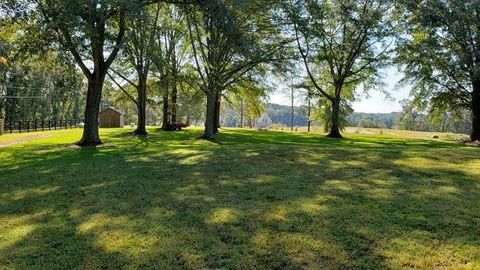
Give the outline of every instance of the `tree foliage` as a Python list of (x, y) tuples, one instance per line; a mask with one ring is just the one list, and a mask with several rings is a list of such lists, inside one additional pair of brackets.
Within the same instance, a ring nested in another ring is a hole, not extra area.
[(379, 70), (386, 62), (387, 54), (391, 43), (392, 27), (388, 17), (391, 7), (389, 1), (366, 0), (360, 1), (348, 0), (331, 1), (297, 0), (287, 2), (286, 11), (291, 19), (299, 51), (309, 77), (313, 85), (318, 92), (331, 102), (332, 114), (330, 137), (340, 137), (340, 113), (344, 96), (352, 95), (352, 91), (361, 83), (375, 78), (378, 74)]
[(398, 16), (403, 23), (405, 31), (399, 44), (397, 62), (403, 64), (406, 79), (415, 83), (413, 94), (420, 100), (430, 100), (433, 109), (445, 112), (458, 112), (466, 109), (472, 111), (472, 140), (480, 140), (480, 29), (479, 25), (480, 15), (480, 2), (472, 0), (433, 0), (429, 1), (403, 1), (398, 3), (399, 11)]

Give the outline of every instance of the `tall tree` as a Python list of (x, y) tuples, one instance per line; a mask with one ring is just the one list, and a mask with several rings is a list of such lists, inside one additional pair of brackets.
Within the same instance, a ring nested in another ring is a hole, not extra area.
[(331, 125), (328, 137), (342, 137), (340, 131), (340, 113), (343, 100), (346, 95), (352, 95), (348, 92), (354, 91), (359, 84), (377, 76), (380, 68), (384, 65), (391, 42), (387, 37), (393, 33), (388, 17), (391, 8), (389, 1), (379, 0), (289, 0), (286, 10), (293, 24), (293, 31), (296, 37), (299, 51), (309, 77), (316, 90), (331, 103)]
[(279, 52), (281, 47), (279, 40), (275, 38), (278, 33), (275, 27), (272, 27), (269, 6), (265, 1), (251, 0), (241, 2), (229, 0), (217, 0), (213, 1), (200, 1), (199, 8), (188, 12), (188, 27), (194, 56), (195, 66), (200, 78), (199, 85), (207, 98), (207, 105), (205, 127), (203, 138), (208, 139), (213, 139), (218, 124), (219, 106), (219, 99), (225, 90), (261, 64), (271, 61), (275, 54)]
[(398, 1), (400, 12), (399, 21), (404, 22), (404, 32), (398, 48), (398, 62), (404, 65), (404, 70), (407, 79), (415, 82), (413, 93), (417, 98), (430, 100), (435, 108), (455, 111), (470, 110), (472, 115), (472, 127), (471, 140), (480, 141), (480, 5), (480, 1), (472, 0), (441, 0), (419, 1), (407, 0), (409, 1)]
[(189, 81), (192, 73), (186, 73), (185, 70), (191, 59), (189, 49), (191, 44), (187, 42), (188, 33), (183, 13), (178, 7), (170, 6), (162, 10), (161, 18), (162, 22), (162, 27), (156, 38), (155, 45), (155, 53), (152, 55), (156, 69), (157, 77), (162, 81), (163, 91), (163, 123), (162, 128), (165, 130), (172, 130), (179, 121), (178, 103), (179, 103), (178, 97), (180, 85)]
[[(140, 8), (133, 18), (128, 21), (128, 25), (131, 30), (127, 32), (125, 39), (125, 45), (120, 56), (125, 58), (136, 74), (136, 80), (125, 74), (115, 68), (111, 68), (114, 74), (124, 80), (135, 88), (138, 96), (134, 98), (126, 93), (129, 93), (123, 89), (122, 90), (135, 104), (137, 108), (137, 127), (133, 134), (140, 135), (147, 135), (146, 126), (147, 87), (148, 78), (152, 61), (151, 54), (156, 53), (152, 50), (157, 32), (159, 28), (158, 22), (160, 13), (160, 3), (153, 6)], [(116, 80), (113, 76), (109, 75), (112, 80)], [(116, 83), (121, 88), (123, 88), (122, 84)], [(127, 71), (131, 70), (127, 67)]]
[(86, 99), (85, 118), (85, 124), (82, 137), (78, 144), (82, 146), (92, 146), (101, 144), (98, 127), (98, 116), (103, 86), (107, 72), (117, 55), (122, 44), (126, 29), (126, 13), (134, 7), (132, 3), (125, 1), (106, 0), (102, 1), (78, 0), (59, 1), (35, 0), (37, 7), (47, 25), (56, 31), (60, 42), (72, 55), (87, 79), (88, 83)]

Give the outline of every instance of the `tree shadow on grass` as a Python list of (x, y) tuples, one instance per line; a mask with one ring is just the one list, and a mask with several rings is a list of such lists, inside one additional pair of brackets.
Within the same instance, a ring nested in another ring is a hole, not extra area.
[[(475, 261), (474, 245), (480, 241), (477, 231), (480, 196), (477, 176), (456, 165), (479, 157), (478, 153), (466, 148), (452, 148), (446, 143), (444, 155), (438, 155), (438, 146), (418, 145), (400, 147), (397, 141), (376, 143), (375, 147), (365, 146), (363, 139), (339, 142), (313, 136), (270, 135), (254, 136), (248, 132), (229, 131), (219, 137), (221, 145), (195, 142), (196, 132), (179, 133), (173, 138), (159, 132), (146, 138), (148, 145), (140, 138), (127, 141), (114, 137), (110, 140), (120, 145), (111, 148), (42, 150), (32, 149), (12, 153), (13, 157), (1, 165), (0, 220), (4, 226), (0, 230), (7, 241), (0, 245), (0, 265), (15, 268), (191, 268), (310, 269), (367, 268), (371, 269), (413, 267), (425, 268), (462, 266)], [(407, 163), (412, 158), (425, 162), (425, 166)], [(434, 167), (435, 162), (446, 167)]]

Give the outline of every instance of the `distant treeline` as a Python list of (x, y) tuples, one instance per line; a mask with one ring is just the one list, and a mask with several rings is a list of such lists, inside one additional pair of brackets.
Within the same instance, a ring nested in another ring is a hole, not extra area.
[[(398, 113), (353, 113), (346, 118), (350, 126), (357, 126), (374, 128), (374, 127), (395, 129), (396, 120), (402, 114)], [(266, 111), (274, 123), (281, 124), (287, 126), (291, 126), (291, 106), (280, 105), (276, 104), (268, 104)], [(308, 109), (306, 106), (295, 106), (294, 109), (294, 126), (306, 126), (308, 123), (308, 119), (307, 115)], [(322, 125), (319, 122), (312, 119), (314, 125)]]
[[(401, 112), (383, 113), (359, 113), (355, 112), (349, 115), (346, 119), (351, 127), (398, 129), (420, 131), (426, 131), (449, 132), (469, 134), (471, 131), (470, 121), (467, 116), (462, 120), (447, 115), (437, 116), (433, 117), (424, 113), (412, 113), (409, 109)], [(290, 106), (274, 104), (268, 103), (265, 111), (269, 116), (274, 124), (280, 124), (286, 126), (291, 126), (291, 114), (292, 110)], [(309, 123), (307, 115), (308, 109), (306, 106), (294, 106), (294, 126), (305, 126)], [(228, 117), (228, 121), (224, 121), (224, 126), (229, 126), (231, 127), (238, 126), (235, 119), (236, 113), (233, 111), (223, 113), (233, 117)], [(312, 120), (312, 125), (323, 125), (318, 121)]]

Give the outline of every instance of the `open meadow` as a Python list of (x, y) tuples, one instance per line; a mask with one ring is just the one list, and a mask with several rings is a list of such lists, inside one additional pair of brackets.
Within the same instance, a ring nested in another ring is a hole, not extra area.
[(101, 135), (105, 144), (96, 148), (80, 148), (71, 144), (80, 138), (81, 129), (0, 136), (0, 269), (91, 269), (146, 268), (169, 269), (354, 269), (476, 269), (480, 268), (480, 148), (450, 142), (421, 139), (408, 139), (384, 135), (347, 134), (345, 139), (330, 139), (318, 134), (232, 129), (223, 129), (215, 142), (196, 140), (202, 130), (194, 129), (171, 133), (150, 129), (148, 137), (133, 137), (124, 129), (101, 129)]

